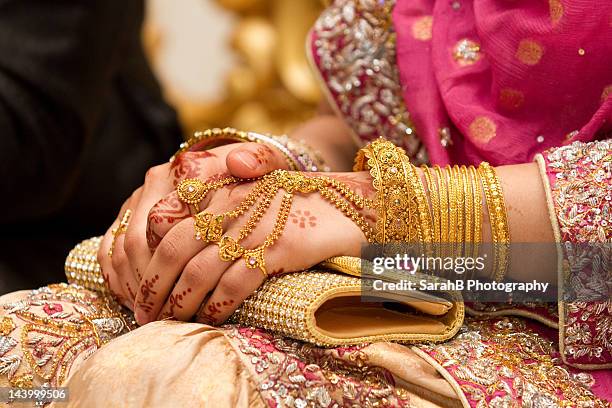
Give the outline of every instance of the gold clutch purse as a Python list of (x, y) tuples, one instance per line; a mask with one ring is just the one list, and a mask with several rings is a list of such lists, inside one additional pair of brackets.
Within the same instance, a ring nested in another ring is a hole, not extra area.
[[(371, 301), (363, 301), (362, 294), (371, 295), (371, 291), (364, 292), (364, 286), (372, 283), (373, 279), (361, 277), (361, 259), (350, 257), (336, 257), (306, 271), (276, 276), (269, 279), (251, 296), (246, 300), (230, 319), (234, 323), (258, 327), (293, 338), (325, 347), (357, 344), (380, 341), (391, 341), (407, 343), (424, 342), (442, 342), (454, 336), (462, 325), (464, 316), (464, 306), (459, 292), (443, 292), (438, 296), (416, 291), (405, 293), (377, 291), (380, 297)], [(425, 277), (418, 274), (408, 276), (404, 273), (390, 274), (385, 273), (384, 281), (397, 282), (402, 278), (417, 281)]]
[[(460, 293), (452, 291), (438, 292), (434, 295), (413, 290), (408, 292), (386, 291), (376, 291), (377, 299), (370, 299), (372, 291), (364, 291), (364, 286), (373, 284), (374, 278), (361, 276), (361, 259), (352, 257), (336, 257), (306, 271), (270, 277), (254, 294), (250, 296), (230, 318), (230, 322), (242, 325), (258, 327), (289, 337), (326, 347), (357, 344), (380, 341), (391, 341), (407, 343), (422, 342), (442, 342), (454, 336), (462, 325), (464, 316), (464, 307)], [(69, 281), (97, 291), (101, 291), (96, 256), (100, 238), (93, 238), (78, 245), (70, 253), (66, 261), (66, 274)], [(393, 283), (408, 280), (416, 282), (427, 277), (415, 274), (385, 272), (384, 276), (375, 278)], [(362, 294), (367, 294), (369, 298), (362, 298)]]

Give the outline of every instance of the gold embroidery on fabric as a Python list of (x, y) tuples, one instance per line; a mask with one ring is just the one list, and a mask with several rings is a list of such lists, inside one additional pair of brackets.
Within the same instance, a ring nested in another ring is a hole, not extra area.
[(593, 384), (593, 377), (586, 373), (573, 374), (561, 365), (556, 364), (553, 344), (528, 328), (524, 321), (516, 318), (502, 318), (489, 320), (469, 319), (464, 331), (449, 342), (438, 345), (427, 345), (418, 347), (431, 356), (458, 381), (459, 386), (469, 400), (474, 402), (473, 406), (486, 407), (530, 406), (539, 407), (572, 406), (606, 407), (608, 403), (597, 398), (590, 389)]
[[(3, 305), (7, 315), (14, 317), (4, 316), (0, 324), (2, 332), (7, 334), (0, 338), (0, 348), (19, 345), (19, 349), (12, 350), (16, 353), (0, 357), (0, 374), (7, 376), (8, 384), (15, 387), (50, 386), (59, 386), (64, 382), (73, 363), (80, 356), (87, 357), (105, 343), (133, 328), (133, 322), (121, 314), (117, 305), (111, 300), (74, 285), (56, 284), (32, 291), (25, 299)], [(15, 321), (19, 321), (19, 329), (15, 330)], [(16, 338), (6, 337), (11, 332)]]
[[(575, 142), (570, 145), (551, 150), (546, 155), (548, 170), (555, 179), (552, 194), (563, 242), (588, 243), (610, 243), (612, 238), (612, 142), (607, 140), (589, 143)], [(560, 350), (565, 361), (579, 367), (602, 367), (611, 366), (610, 359), (612, 352), (612, 328), (610, 317), (612, 313), (612, 300), (604, 300), (596, 302), (577, 301), (570, 303), (560, 303)], [(593, 283), (610, 281), (610, 262), (612, 250), (611, 245), (601, 244), (597, 245), (564, 245), (564, 274), (561, 278), (563, 285), (572, 288), (574, 299), (588, 299), (593, 291), (601, 291), (600, 299), (609, 299), (608, 289), (604, 287), (597, 288)], [(572, 285), (567, 285), (568, 279), (572, 279)]]
[(305, 407), (336, 406), (383, 407), (410, 407), (410, 395), (407, 390), (394, 383), (391, 374), (383, 368), (368, 366), (367, 356), (362, 350), (364, 346), (341, 347), (330, 349), (319, 348), (313, 345), (269, 334), (259, 329), (226, 326), (226, 335), (245, 356), (257, 379), (259, 391), (270, 406)]
[(8, 336), (15, 328), (16, 327), (14, 322), (13, 321), (10, 317), (4, 316), (0, 322), (0, 334), (3, 336)]

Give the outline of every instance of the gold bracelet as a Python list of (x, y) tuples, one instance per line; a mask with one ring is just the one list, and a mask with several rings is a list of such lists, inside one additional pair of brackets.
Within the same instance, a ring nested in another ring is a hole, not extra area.
[(419, 244), (425, 244), (427, 248), (433, 239), (432, 234), (432, 219), (430, 215), (427, 197), (425, 193), (425, 188), (415, 166), (410, 163), (408, 157), (404, 155), (402, 159), (406, 177), (406, 181), (408, 185), (407, 190), (412, 190), (416, 200), (417, 212), (419, 218), (416, 224), (417, 228), (416, 235), (414, 236)]
[(247, 132), (228, 127), (222, 129), (216, 128), (195, 132), (191, 138), (181, 144), (178, 151), (170, 158), (170, 162), (173, 162), (177, 156), (190, 150), (197, 146), (201, 149), (205, 148), (208, 149), (231, 143), (242, 142), (251, 142), (263, 144), (267, 142), (275, 147), (284, 155), (290, 170), (301, 170), (297, 160), (288, 149), (284, 147), (279, 143), (275, 143), (258, 136), (264, 136), (251, 132)]
[(474, 197), (474, 193), (472, 187), (472, 185), (467, 167), (461, 165), (460, 172), (460, 176), (463, 180), (464, 193), (465, 199), (465, 207), (464, 205), (465, 217), (464, 240), (467, 243), (473, 243), (473, 219)]
[(482, 162), (478, 169), (481, 178), (487, 204), (488, 212), (491, 226), (492, 240), (494, 247), (494, 259), (495, 257), (493, 280), (498, 281), (503, 280), (508, 266), (509, 244), (510, 240), (507, 216), (502, 189), (498, 178), (495, 171), (487, 162)]
[(410, 237), (411, 217), (416, 214), (417, 206), (413, 199), (413, 194), (407, 190), (406, 181), (403, 170), (404, 166), (402, 158), (406, 156), (403, 149), (397, 147), (392, 143), (381, 138), (372, 142), (358, 152), (355, 160), (354, 171), (364, 171), (369, 170), (373, 180), (373, 186), (376, 193), (374, 206), (377, 216), (374, 241), (378, 243), (399, 242), (409, 241)]
[(457, 219), (456, 229), (457, 233), (456, 238), (456, 242), (454, 243), (455, 251), (455, 256), (463, 256), (464, 252), (464, 248), (463, 246), (465, 242), (464, 231), (466, 226), (464, 219), (465, 195), (464, 185), (459, 166), (453, 166), (451, 175), (455, 182), (455, 190), (457, 197), (457, 201), (456, 205), (457, 209), (456, 214), (457, 214), (456, 221)]
[(65, 262), (65, 274), (69, 283), (79, 285), (85, 288), (105, 294), (109, 293), (108, 289), (101, 271), (101, 267), (97, 261), (97, 255), (102, 237), (97, 237), (83, 241), (71, 250)]
[(251, 142), (270, 145), (282, 153), (286, 160), (290, 170), (309, 171), (330, 171), (329, 167), (326, 166), (320, 154), (309, 147), (302, 141), (295, 141), (285, 135), (281, 136), (259, 134), (254, 132), (246, 132), (227, 127), (223, 129), (216, 128), (195, 132), (191, 138), (181, 144), (178, 151), (170, 158), (170, 162), (173, 162), (177, 156), (198, 146), (199, 150), (208, 149), (231, 143), (242, 142)]
[(377, 213), (377, 220), (375, 241), (379, 243), (400, 242), (407, 242), (423, 244), (428, 244), (432, 242), (432, 233), (431, 218), (424, 187), (416, 168), (411, 164), (403, 149), (384, 139), (379, 138), (360, 150), (356, 156), (354, 170), (359, 171), (369, 170), (373, 180), (373, 185), (376, 192), (374, 207)]
[(452, 169), (448, 165), (444, 169), (448, 190), (448, 199), (449, 221), (449, 248), (451, 252), (450, 256), (454, 256), (454, 247), (456, 243), (457, 239), (457, 203), (458, 201), (456, 189), (456, 184), (454, 179), (452, 175)]
[(431, 210), (432, 228), (432, 242), (437, 244), (441, 242), (440, 231), (440, 210), (438, 194), (437, 187), (434, 183), (434, 176), (430, 168), (426, 165), (422, 165), (421, 168), (425, 177), (430, 199)]
[(437, 164), (434, 168), (437, 177), (437, 181), (439, 196), (440, 220), (440, 256), (443, 257), (448, 252), (447, 248), (449, 240), (449, 235), (448, 231), (449, 227), (448, 222), (449, 222), (448, 197), (448, 190), (446, 184), (446, 178), (441, 168)]
[(477, 244), (482, 243), (483, 202), (483, 194), (482, 190), (479, 176), (477, 171), (474, 166), (470, 166), (469, 169), (471, 176), (471, 182), (474, 193), (474, 234), (473, 241)]

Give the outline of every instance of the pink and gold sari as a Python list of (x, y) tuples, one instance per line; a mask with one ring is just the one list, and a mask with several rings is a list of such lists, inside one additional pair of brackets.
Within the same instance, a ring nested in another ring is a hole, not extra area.
[[(70, 406), (292, 406), (537, 407), (571, 406), (606, 407), (612, 385), (612, 301), (528, 305), (474, 304), (461, 332), (447, 343), (406, 345), (379, 343), (342, 348), (324, 349), (256, 329), (233, 326), (215, 328), (200, 324), (161, 321), (138, 328), (112, 301), (77, 287), (60, 284), (33, 291), (8, 294), (0, 299), (0, 386), (64, 385), (70, 387)], [(437, 164), (490, 162), (497, 165), (538, 161), (547, 193), (550, 216), (557, 242), (604, 243), (612, 242), (612, 96), (612, 5), (600, 0), (587, 4), (565, 0), (534, 1), (480, 0), (336, 0), (316, 22), (309, 39), (310, 58), (332, 105), (349, 125), (359, 145), (382, 135), (405, 148), (413, 162)], [(610, 266), (569, 265), (574, 279), (591, 279), (594, 272), (601, 283), (610, 285)]]

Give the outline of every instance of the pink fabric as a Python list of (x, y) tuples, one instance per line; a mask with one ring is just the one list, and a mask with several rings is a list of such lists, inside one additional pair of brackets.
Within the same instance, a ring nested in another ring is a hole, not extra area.
[[(427, 148), (432, 163), (478, 163), (484, 159), (496, 165), (531, 161), (535, 154), (553, 146), (560, 146), (575, 141), (589, 141), (609, 136), (612, 124), (612, 1), (596, 0), (591, 2), (514, 0), (398, 0), (392, 14), (397, 36), (397, 57), (405, 101), (420, 136)], [(471, 65), (462, 64), (454, 55), (456, 44), (464, 38), (480, 45), (479, 59)], [(452, 145), (445, 148), (440, 143), (439, 128), (451, 129)], [(432, 19), (430, 39), (422, 30), (428, 24), (429, 15)]]

